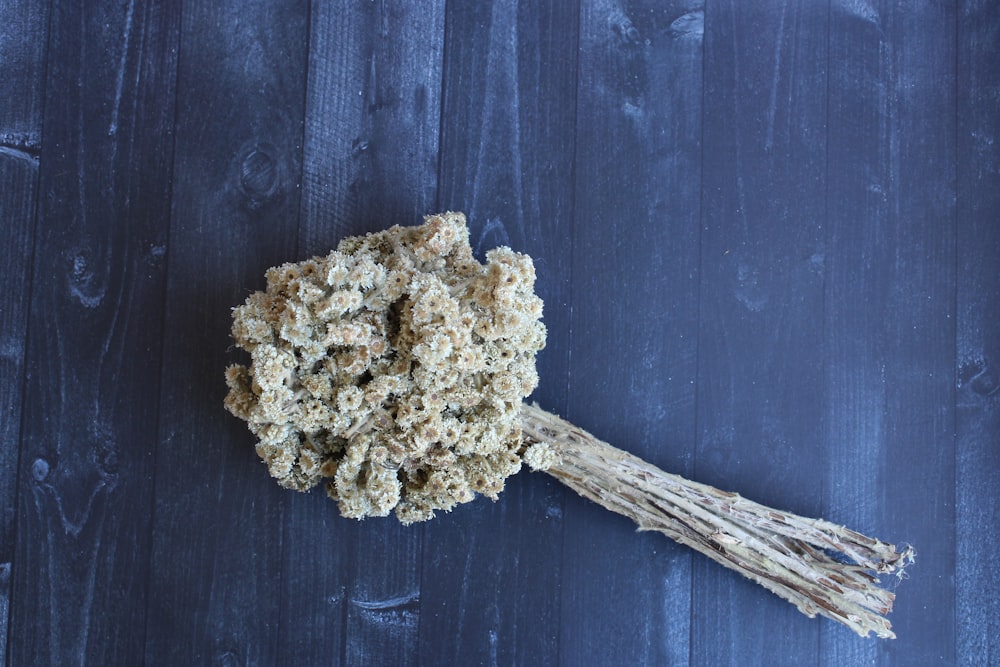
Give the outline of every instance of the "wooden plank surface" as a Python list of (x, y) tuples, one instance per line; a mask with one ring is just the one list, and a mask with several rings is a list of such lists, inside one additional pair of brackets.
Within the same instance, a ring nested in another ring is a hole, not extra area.
[[(12, 0), (0, 30), (0, 387), (0, 664), (650, 664), (994, 664), (1000, 602), (995, 515), (1000, 508), (1000, 238), (998, 9), (995, 2), (736, 0), (330, 3), (303, 0), (90, 4)], [(550, 343), (539, 356), (539, 403), (660, 466), (796, 512), (817, 515), (917, 547), (918, 561), (896, 582), (895, 641), (864, 640), (827, 620), (808, 620), (769, 593), (572, 495), (546, 476), (526, 472), (512, 479), (498, 503), (480, 500), (420, 526), (404, 528), (393, 519), (348, 522), (320, 490), (303, 496), (279, 489), (255, 455), (251, 433), (222, 409), (224, 366), (243, 358), (229, 346), (230, 308), (262, 285), (266, 267), (331, 249), (342, 236), (410, 222), (441, 208), (466, 211), (478, 253), (503, 243), (534, 256)]]
[[(548, 306), (545, 318), (552, 332), (539, 370), (545, 380), (535, 397), (560, 410), (564, 404), (568, 332), (560, 305), (567, 301), (572, 179), (572, 161), (576, 51), (575, 33), (562, 27), (575, 25), (575, 2), (517, 3), (501, 0), (485, 3), (449, 3), (445, 24), (443, 90), (438, 209), (464, 210), (469, 217), (472, 246), (481, 260), (487, 249), (501, 244), (532, 253)], [(559, 572), (561, 521), (560, 495), (554, 484), (526, 471), (511, 479), (497, 503), (482, 498), (435, 519), (426, 526), (423, 554), (419, 662), (429, 665), (474, 664), (556, 664), (560, 623)]]
[(169, 201), (170, 160), (177, 14), (159, 5), (122, 4), (95, 17), (81, 7), (55, 3), (51, 14), (39, 179), (38, 228), (34, 251), (18, 497), (17, 553), (13, 571), (14, 600), (8, 653), (11, 664), (123, 664), (141, 660), (151, 534), (149, 522), (165, 274), (164, 257)]
[(31, 2), (20, 0), (6, 3), (6, 20), (0, 26), (0, 59), (5, 73), (0, 82), (0, 152), (0, 245), (0, 284), (5, 288), (0, 294), (0, 666), (5, 664), (11, 601), (11, 570), (16, 541), (16, 503), (23, 386), (36, 211), (48, 24), (48, 10), (41, 11)]
[(829, 177), (829, 277), (825, 334), (829, 388), (827, 451), (831, 454), (827, 492), (828, 514), (861, 530), (918, 545), (918, 560), (911, 573), (921, 586), (901, 585), (892, 624), (906, 641), (862, 645), (825, 627), (821, 645), (828, 664), (871, 662), (877, 664), (952, 664), (956, 658), (954, 612), (954, 496), (955, 176), (955, 87), (939, 85), (955, 75), (955, 7), (922, 2), (902, 10), (888, 2), (866, 13), (850, 3), (835, 7), (830, 26)]
[[(702, 36), (704, 15), (699, 2), (634, 3), (629, 6), (609, 2), (587, 4), (581, 14), (573, 263), (572, 358), (568, 418), (615, 444), (665, 468), (690, 474), (695, 442), (695, 388), (698, 316), (698, 244), (701, 206)], [(637, 535), (631, 523), (579, 498), (567, 500), (563, 556), (563, 623), (560, 652), (561, 664), (678, 664), (688, 659), (691, 624), (691, 554), (658, 534)]]
[[(826, 39), (826, 7), (811, 1), (762, 3), (718, 2), (706, 7), (705, 28), (703, 203), (697, 393), (698, 445), (694, 470), (699, 480), (799, 514), (816, 516), (820, 509), (818, 489), (822, 487), (822, 449), (814, 445), (822, 424), (822, 337), (824, 274), (824, 197), (826, 154), (826, 53), (816, 46)], [(819, 627), (775, 596), (763, 595), (757, 586), (701, 558), (694, 566), (692, 633), (693, 664), (732, 664), (757, 655), (769, 665), (813, 662)]]
[(983, 665), (1000, 662), (1000, 616), (997, 612), (997, 601), (1000, 597), (1000, 538), (995, 518), (1000, 515), (1000, 317), (1000, 118), (997, 101), (1000, 97), (1000, 70), (995, 63), (1000, 37), (1000, 4), (986, 1), (959, 2), (958, 30), (957, 199), (958, 208), (957, 269), (957, 356), (958, 378), (956, 426), (956, 510), (957, 514), (956, 579), (957, 660), (969, 664)]
[(225, 365), (237, 361), (237, 354), (219, 354), (230, 348), (230, 309), (261, 285), (264, 269), (293, 257), (296, 250), (303, 133), (308, 4), (303, 0), (245, 2), (239, 1), (185, 6), (181, 25), (169, 249), (169, 278), (164, 335), (160, 430), (156, 451), (155, 503), (152, 520), (153, 549), (149, 587), (145, 663), (153, 665), (210, 664), (277, 664), (283, 518), (289, 497), (269, 479), (244, 425), (223, 411)]
[[(324, 2), (315, 2), (311, 14), (299, 257), (327, 253), (344, 236), (360, 234), (398, 224), (413, 224), (436, 206), (444, 2), (423, 4), (421, 8), (385, 3), (359, 3), (346, 10)], [(423, 526), (402, 527), (394, 518), (359, 523), (338, 517), (336, 505), (320, 491), (290, 498), (283, 534), (282, 589), (279, 654), (291, 664), (324, 664), (333, 655), (346, 665), (408, 664), (416, 653), (422, 609), (420, 583)], [(315, 567), (316, 553), (324, 554), (322, 569)]]
[[(862, 147), (891, 139), (886, 125), (891, 113), (884, 105), (888, 97), (882, 91), (893, 84), (882, 54), (883, 27), (873, 9), (852, 11), (842, 4), (831, 13), (829, 46), (830, 62), (829, 129), (830, 137), (828, 180), (827, 287), (823, 341), (827, 349), (826, 362), (825, 439), (828, 480), (824, 488), (825, 514), (862, 531), (874, 531), (879, 523), (875, 504), (866, 499), (881, 497), (886, 471), (884, 448), (886, 432), (883, 312), (887, 309), (883, 267), (893, 249), (882, 230), (886, 227), (888, 215), (885, 194), (891, 189), (884, 159)], [(858, 642), (831, 628), (821, 629), (821, 654), (828, 665), (877, 662), (879, 645)]]

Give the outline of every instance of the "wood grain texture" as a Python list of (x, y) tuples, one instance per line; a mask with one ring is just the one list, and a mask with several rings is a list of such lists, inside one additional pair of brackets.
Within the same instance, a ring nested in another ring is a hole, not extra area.
[(32, 283), (23, 438), (20, 460), (17, 555), (13, 572), (14, 600), (9, 651), (11, 664), (121, 664), (141, 660), (150, 541), (148, 514), (153, 463), (164, 284), (164, 248), (170, 184), (163, 176), (170, 162), (177, 15), (161, 5), (124, 4), (93, 17), (81, 7), (55, 3), (52, 8), (39, 181), (38, 227)]
[(0, 667), (6, 664), (11, 585), (11, 571), (16, 541), (16, 501), (26, 342), (37, 200), (48, 19), (47, 7), (42, 12), (31, 2), (19, 0), (6, 3), (5, 10), (7, 20), (0, 24), (0, 60), (5, 74), (0, 80), (0, 179), (0, 283), (4, 288), (0, 295)]
[[(992, 1), (629, 0), (328, 3), (308, 0), (82, 3), (6, 1), (0, 30), (0, 528), (0, 664), (824, 664), (993, 664), (999, 660), (1000, 579), (995, 515), (1000, 508), (1000, 231), (999, 9)], [(466, 211), (478, 253), (503, 243), (534, 256), (550, 339), (539, 357), (538, 403), (658, 466), (795, 512), (827, 518), (917, 548), (917, 562), (895, 586), (894, 642), (863, 640), (827, 621), (809, 621), (765, 591), (584, 501), (544, 475), (518, 474), (496, 504), (481, 500), (407, 530), (392, 519), (346, 522), (322, 493), (296, 494), (277, 488), (254, 453), (252, 435), (222, 409), (224, 365), (244, 359), (229, 347), (230, 308), (262, 285), (266, 267), (328, 250), (343, 236), (409, 222), (440, 208)]]
[(443, 2), (435, 1), (418, 6), (381, 2), (359, 5), (348, 10), (315, 2), (310, 23), (311, 31), (302, 212), (302, 251), (307, 253), (328, 252), (342, 236), (381, 229), (394, 224), (415, 224), (434, 207), (437, 194), (437, 176), (444, 19)]
[(180, 40), (177, 117), (161, 401), (163, 407), (157, 448), (152, 560), (145, 653), (146, 664), (276, 664), (281, 598), (282, 521), (288, 496), (270, 480), (254, 451), (253, 440), (243, 424), (223, 412), (225, 357), (218, 352), (230, 348), (230, 309), (261, 286), (264, 269), (293, 257), (296, 249), (304, 110), (308, 5), (303, 0), (261, 1), (185, 5)]
[[(690, 473), (695, 437), (694, 411), (698, 304), (698, 241), (700, 222), (703, 12), (701, 2), (588, 2), (581, 13), (573, 268), (572, 363), (568, 418), (616, 445), (671, 471)], [(561, 656), (562, 664), (684, 664), (690, 651), (691, 553), (657, 534), (636, 535), (634, 525), (578, 497), (567, 500), (564, 546), (563, 609)]]
[[(762, 3), (718, 2), (706, 7), (705, 26), (703, 205), (697, 412), (699, 441), (694, 476), (699, 481), (736, 492), (752, 500), (807, 516), (818, 515), (822, 450), (814, 446), (822, 421), (822, 333), (824, 224), (826, 53), (815, 46), (826, 38), (826, 7), (813, 2), (782, 1)], [(732, 664), (754, 655), (767, 664), (798, 664), (814, 661), (819, 626), (755, 586), (701, 559), (695, 562), (692, 650), (694, 664)]]
[[(389, 3), (362, 3), (343, 8), (316, 1), (310, 19), (310, 46), (299, 255), (326, 254), (344, 236), (362, 234), (397, 224), (414, 224), (436, 207), (444, 3), (423, 3), (420, 7)], [(320, 664), (335, 656), (346, 665), (402, 665), (414, 662), (421, 611), (420, 583), (422, 526), (403, 527), (393, 518), (368, 520), (361, 524), (340, 518), (337, 508), (321, 491), (291, 499), (284, 529), (282, 565), (282, 606), (279, 652), (291, 664)], [(316, 553), (324, 553), (323, 568), (315, 568)]]
[(957, 132), (958, 231), (957, 268), (957, 361), (958, 369), (956, 467), (957, 555), (956, 607), (957, 622), (956, 653), (960, 663), (986, 666), (1000, 661), (1000, 617), (996, 610), (1000, 596), (1000, 540), (995, 521), (1000, 514), (1000, 331), (1000, 118), (997, 113), (997, 101), (1000, 97), (1000, 70), (996, 65), (997, 46), (1000, 42), (1000, 5), (992, 2), (972, 1), (959, 3), (958, 29)]
[(917, 563), (910, 573), (921, 585), (902, 582), (892, 621), (895, 631), (907, 641), (863, 646), (835, 636), (825, 627), (821, 645), (830, 665), (864, 661), (879, 664), (951, 664), (955, 661), (954, 588), (954, 516), (955, 248), (955, 88), (939, 84), (955, 76), (955, 6), (924, 2), (903, 9), (884, 2), (863, 13), (849, 2), (832, 8), (830, 32), (828, 292), (826, 302), (827, 369), (829, 385), (829, 514), (862, 530), (917, 546)]
[[(885, 236), (889, 193), (894, 193), (898, 180), (889, 175), (884, 149), (896, 134), (888, 125), (894, 115), (887, 105), (892, 81), (884, 40), (887, 27), (874, 5), (832, 4), (828, 48), (830, 64), (828, 109), (829, 141), (827, 202), (828, 214), (824, 343), (826, 350), (825, 446), (828, 450), (824, 513), (866, 532), (880, 528), (876, 504), (870, 499), (884, 499), (886, 424), (885, 334), (883, 327), (888, 285), (883, 284), (881, 272), (893, 245)], [(821, 655), (825, 665), (872, 663), (878, 661), (878, 644), (854, 642), (829, 627), (821, 630)], [(880, 144), (879, 153), (863, 148)], [(910, 536), (897, 534), (892, 539), (909, 540)]]
[[(519, 3), (501, 1), (478, 3), (448, 3), (445, 26), (445, 52), (438, 208), (466, 211), (474, 249), (481, 259), (486, 250), (500, 244), (533, 254), (540, 293), (546, 300), (545, 322), (552, 334), (538, 367), (543, 380), (534, 398), (563, 407), (569, 332), (561, 305), (567, 302), (572, 186), (572, 164), (577, 6), (571, 2)], [(426, 527), (423, 558), (419, 661), (426, 665), (473, 664), (555, 664), (558, 658), (561, 490), (526, 471), (511, 479), (497, 504), (483, 499), (436, 519)]]

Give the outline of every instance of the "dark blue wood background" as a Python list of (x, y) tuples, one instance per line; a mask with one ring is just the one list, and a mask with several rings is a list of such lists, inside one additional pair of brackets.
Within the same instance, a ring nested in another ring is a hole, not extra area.
[[(863, 0), (680, 0), (414, 3), (269, 0), (82, 2), (1, 0), (0, 46), (0, 661), (10, 665), (312, 665), (1000, 664), (1000, 496), (1000, 4), (989, 0), (891, 2)], [(445, 209), (466, 211), (478, 250), (504, 243), (535, 257), (550, 335), (535, 399), (593, 432), (663, 467), (798, 513), (821, 516), (918, 549), (918, 561), (896, 587), (895, 641), (863, 640), (827, 620), (810, 620), (762, 589), (569, 493), (548, 477), (524, 472), (496, 502), (478, 501), (424, 525), (404, 529), (393, 520), (345, 521), (321, 492), (303, 496), (277, 488), (255, 456), (250, 433), (222, 410), (224, 366), (238, 358), (228, 342), (229, 309), (261, 286), (267, 266), (329, 250), (341, 238)]]

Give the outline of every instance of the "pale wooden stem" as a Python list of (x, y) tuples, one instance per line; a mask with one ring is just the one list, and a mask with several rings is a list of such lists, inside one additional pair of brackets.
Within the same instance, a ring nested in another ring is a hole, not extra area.
[[(844, 624), (863, 637), (873, 631), (878, 637), (895, 638), (886, 616), (892, 609), (894, 594), (880, 587), (875, 573), (900, 573), (914, 559), (911, 547), (898, 551), (896, 547), (824, 520), (806, 518), (760, 505), (739, 496), (666, 472), (603, 441), (539, 407), (525, 404), (521, 412), (521, 426), (526, 444), (545, 443), (555, 452), (555, 462), (545, 471), (586, 498), (635, 521), (641, 530), (657, 530), (755, 581), (791, 603), (811, 618), (818, 613)], [(832, 557), (837, 553), (851, 563)]]

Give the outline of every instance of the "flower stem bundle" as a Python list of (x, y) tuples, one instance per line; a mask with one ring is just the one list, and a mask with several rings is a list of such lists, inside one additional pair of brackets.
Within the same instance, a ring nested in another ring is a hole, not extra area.
[(528, 452), (540, 446), (549, 450), (543, 455), (536, 454), (538, 467), (583, 496), (636, 522), (640, 529), (660, 532), (760, 584), (791, 603), (808, 616), (822, 615), (842, 623), (864, 637), (873, 632), (881, 638), (895, 637), (885, 616), (891, 610), (895, 594), (879, 587), (875, 574), (897, 573), (914, 558), (910, 547), (898, 552), (896, 547), (824, 520), (812, 519), (772, 509), (739, 496), (666, 472), (599, 439), (535, 405), (523, 405), (521, 423)]

